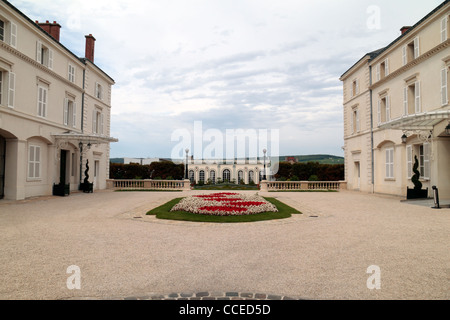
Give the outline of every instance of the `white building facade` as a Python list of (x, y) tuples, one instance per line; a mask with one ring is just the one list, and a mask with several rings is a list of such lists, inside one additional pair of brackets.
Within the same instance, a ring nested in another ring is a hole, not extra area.
[(412, 27), (402, 27), (400, 36), (384, 48), (367, 54), (341, 76), (344, 92), (344, 128), (346, 180), (349, 189), (403, 196), (407, 195), (407, 188), (412, 188), (413, 166), (417, 157), (421, 181), (424, 189), (428, 188), (428, 196), (432, 196), (432, 186), (438, 187), (441, 196), (450, 198), (450, 136), (449, 132), (450, 114), (449, 96), (450, 64), (450, 1), (445, 1)]
[(110, 137), (111, 90), (114, 80), (94, 64), (94, 54), (95, 38), (91, 35), (86, 36), (86, 56), (82, 58), (78, 57), (60, 43), (59, 39), (61, 26), (55, 22), (35, 23), (7, 1), (0, 0), (0, 198), (18, 200), (36, 196), (56, 194), (59, 186), (64, 187), (66, 193), (79, 189), (85, 178), (86, 169), (94, 189), (104, 189), (109, 175), (109, 143), (117, 140)]

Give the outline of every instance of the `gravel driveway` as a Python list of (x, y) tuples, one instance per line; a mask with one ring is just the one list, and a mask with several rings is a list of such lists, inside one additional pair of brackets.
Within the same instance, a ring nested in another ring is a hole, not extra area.
[[(309, 299), (450, 299), (450, 209), (435, 210), (430, 207), (403, 203), (399, 198), (346, 191), (335, 193), (260, 193), (261, 195), (275, 197), (303, 212), (288, 219), (274, 221), (234, 224), (217, 224), (167, 221), (145, 216), (145, 212), (174, 198), (187, 195), (181, 192), (118, 192), (104, 191), (91, 194), (76, 193), (64, 198), (56, 197), (44, 197), (16, 202), (0, 201), (0, 299), (55, 299), (88, 298), (104, 299), (202, 292), (241, 292)], [(80, 289), (68, 289), (67, 280), (73, 274), (66, 271), (71, 265), (79, 266), (81, 280)], [(379, 266), (379, 277), (372, 281), (373, 273), (367, 273), (368, 266)], [(368, 289), (368, 278), (372, 284), (380, 284), (380, 289)]]

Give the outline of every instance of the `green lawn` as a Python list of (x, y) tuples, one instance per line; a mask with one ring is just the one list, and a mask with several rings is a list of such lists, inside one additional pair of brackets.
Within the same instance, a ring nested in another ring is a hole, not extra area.
[(156, 215), (157, 218), (162, 219), (187, 221), (202, 222), (226, 223), (251, 222), (278, 219), (283, 219), (291, 217), (292, 214), (302, 214), (299, 211), (274, 198), (263, 197), (268, 201), (275, 205), (280, 212), (268, 212), (252, 215), (230, 216), (215, 216), (195, 214), (189, 212), (181, 211), (170, 212), (171, 208), (183, 198), (176, 198), (148, 212), (147, 215)]

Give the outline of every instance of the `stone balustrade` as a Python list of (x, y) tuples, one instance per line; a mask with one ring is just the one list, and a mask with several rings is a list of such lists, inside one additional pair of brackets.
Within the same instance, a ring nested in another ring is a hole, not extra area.
[(107, 189), (122, 190), (190, 190), (190, 180), (156, 180), (148, 179), (144, 180), (130, 179), (107, 179)]
[(266, 180), (260, 182), (261, 191), (276, 191), (313, 190), (339, 190), (346, 189), (347, 183), (344, 181), (264, 181)]

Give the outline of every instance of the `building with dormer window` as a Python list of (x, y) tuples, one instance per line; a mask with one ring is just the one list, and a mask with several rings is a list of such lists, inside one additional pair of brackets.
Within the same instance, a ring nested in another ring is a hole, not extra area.
[(369, 53), (363, 57), (342, 75), (340, 79), (343, 83), (343, 95), (345, 155), (346, 178), (349, 189), (388, 194), (405, 196), (408, 188), (413, 188), (412, 177), (416, 157), (423, 187), (428, 189), (428, 195), (432, 197), (432, 186), (438, 187), (440, 196), (450, 198), (450, 107), (449, 103), (450, 55), (450, 4), (448, 0), (436, 8), (413, 26), (401, 28), (401, 35), (385, 47)]
[(89, 182), (93, 189), (106, 189), (106, 180), (109, 175), (109, 163), (110, 143), (118, 140), (110, 137), (111, 89), (115, 81), (94, 63), (95, 38), (91, 35), (86, 36), (85, 57), (80, 58), (74, 54), (60, 42), (61, 25), (55, 22), (43, 22), (33, 21), (6, 0), (0, 0), (0, 198), (18, 200), (40, 195), (65, 195), (82, 187), (87, 173)]

